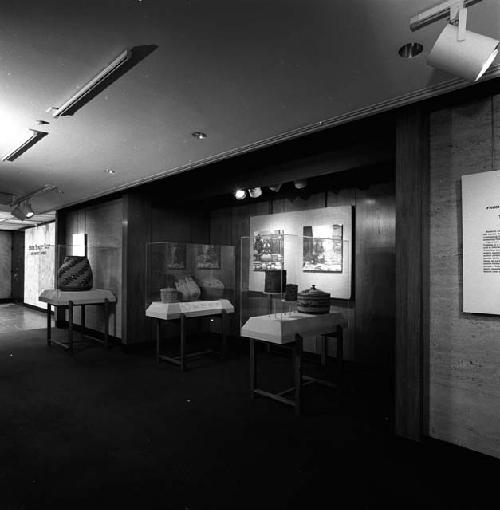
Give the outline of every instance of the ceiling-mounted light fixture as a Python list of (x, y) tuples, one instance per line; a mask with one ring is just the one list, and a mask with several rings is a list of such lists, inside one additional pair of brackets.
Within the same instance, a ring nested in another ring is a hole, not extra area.
[(282, 185), (283, 184), (276, 184), (278, 185), (269, 186), (269, 190), (273, 191), (274, 192), (278, 192), (280, 189)]
[(207, 134), (203, 132), (197, 131), (192, 133), (192, 136), (200, 140), (207, 138)]
[(56, 186), (47, 184), (33, 191), (17, 198), (11, 201), (10, 205), (11, 209), (11, 214), (20, 219), (24, 219), (32, 217), (34, 214), (31, 204), (30, 199), (35, 196), (45, 192), (56, 191), (60, 191)]
[(125, 49), (111, 62), (75, 94), (71, 97), (61, 106), (52, 113), (53, 118), (66, 115), (71, 115), (84, 104), (93, 97), (97, 89), (103, 88), (110, 84), (117, 76), (116, 75), (117, 71), (128, 61), (131, 56), (131, 52), (129, 49)]
[(237, 189), (234, 194), (235, 198), (239, 200), (246, 198), (246, 191), (243, 189)]
[(447, 18), (449, 22), (436, 41), (427, 59), (428, 64), (438, 69), (471, 81), (477, 81), (486, 71), (490, 66), (498, 53), (499, 40), (466, 30), (467, 14), (467, 7), (472, 5), (482, 0), (448, 0), (411, 18), (409, 27), (414, 31), (440, 19)]
[(30, 218), (34, 216), (34, 212), (29, 201), (27, 200), (22, 202), (21, 202), (11, 209), (11, 214), (16, 218), (21, 220), (25, 220)]
[(48, 132), (39, 131), (32, 129), (27, 130), (26, 138), (21, 142), (19, 146), (9, 153), (2, 158), (3, 161), (8, 161), (12, 162), (43, 138), (48, 135)]
[(262, 195), (262, 191), (261, 187), (255, 187), (248, 190), (249, 196), (252, 198), (257, 198), (261, 196)]
[(298, 180), (294, 182), (294, 185), (296, 189), (302, 189), (306, 187), (308, 183), (307, 184), (307, 180)]
[(400, 57), (408, 59), (414, 58), (421, 54), (423, 50), (423, 45), (417, 42), (411, 42), (413, 43), (408, 43), (404, 45), (400, 48), (398, 52)]

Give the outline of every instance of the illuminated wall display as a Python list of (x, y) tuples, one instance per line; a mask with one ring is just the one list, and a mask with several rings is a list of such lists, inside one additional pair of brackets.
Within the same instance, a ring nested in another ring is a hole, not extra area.
[(25, 270), (24, 303), (42, 308), (46, 308), (46, 303), (40, 302), (38, 297), (43, 289), (54, 288), (55, 258), (55, 223), (53, 222), (48, 224), (27, 229), (25, 232)]

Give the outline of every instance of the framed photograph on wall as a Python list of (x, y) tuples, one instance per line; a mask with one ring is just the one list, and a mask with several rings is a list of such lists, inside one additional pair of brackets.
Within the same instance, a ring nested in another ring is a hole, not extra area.
[(343, 224), (334, 224), (332, 225), (308, 226), (303, 226), (303, 263), (302, 270), (305, 272), (317, 272), (340, 273), (343, 269)]
[(276, 229), (278, 230), (266, 231), (258, 231), (254, 232), (253, 245), (253, 271), (281, 270), (284, 266), (284, 243), (283, 239), (284, 229)]
[(197, 269), (221, 269), (221, 251), (220, 246), (210, 245), (198, 245), (196, 252), (196, 265)]
[(170, 242), (169, 241), (167, 251), (167, 269), (186, 269), (186, 243)]

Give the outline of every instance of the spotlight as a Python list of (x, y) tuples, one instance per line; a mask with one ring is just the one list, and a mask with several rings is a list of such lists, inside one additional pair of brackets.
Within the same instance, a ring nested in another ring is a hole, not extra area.
[(308, 183), (307, 184), (307, 180), (299, 180), (294, 182), (294, 185), (296, 189), (302, 189), (306, 187)]
[(11, 214), (15, 217), (21, 220), (29, 219), (30, 218), (34, 216), (34, 213), (30, 204), (28, 201), (23, 201), (25, 202), (21, 202), (17, 205), (11, 210)]
[(470, 81), (477, 81), (491, 65), (497, 54), (499, 41), (470, 31), (465, 31), (465, 40), (458, 40), (459, 34), (459, 28), (455, 26), (448, 24), (438, 38), (427, 59), (428, 64), (436, 68), (446, 72), (463, 78)]
[(277, 184), (279, 185), (269, 186), (269, 189), (274, 192), (278, 192), (280, 189), (282, 185), (283, 184)]
[(246, 191), (243, 189), (239, 189), (235, 191), (234, 195), (236, 199), (241, 200), (245, 198), (246, 198)]
[(251, 198), (257, 198), (261, 196), (262, 195), (262, 191), (261, 187), (256, 187), (248, 190), (249, 194)]
[(465, 7), (477, 2), (479, 0), (448, 0), (413, 17), (410, 21), (410, 27), (413, 32), (440, 19), (447, 18), (449, 22), (436, 41), (427, 59), (428, 64), (436, 68), (470, 81), (477, 81), (491, 65), (498, 53), (498, 40), (472, 32), (466, 30), (467, 11)]

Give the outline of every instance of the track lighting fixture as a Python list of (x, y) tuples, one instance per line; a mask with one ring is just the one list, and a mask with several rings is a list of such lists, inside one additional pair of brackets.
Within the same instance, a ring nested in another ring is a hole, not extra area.
[(449, 21), (435, 43), (427, 59), (428, 64), (438, 69), (473, 82), (478, 80), (489, 68), (498, 53), (499, 40), (466, 30), (467, 14), (467, 7), (481, 0), (448, 0), (411, 18), (410, 27), (412, 31), (417, 30), (437, 20), (445, 18)]
[(11, 209), (11, 214), (15, 217), (21, 220), (25, 220), (34, 217), (34, 212), (32, 208), (30, 199), (35, 196), (42, 193), (46, 192), (55, 191), (60, 191), (56, 186), (48, 184), (44, 185), (44, 186), (24, 195), (13, 200), (10, 205)]
[(237, 189), (234, 194), (235, 198), (239, 200), (246, 198), (246, 190), (242, 189)]
[(262, 191), (261, 187), (255, 187), (248, 190), (249, 196), (252, 198), (257, 198), (261, 196), (262, 195)]
[(17, 204), (11, 211), (11, 214), (18, 219), (23, 220), (29, 219), (34, 216), (34, 213), (30, 203), (28, 200), (26, 200)]
[(282, 185), (280, 184), (276, 184), (278, 185), (269, 186), (269, 190), (273, 191), (274, 192), (278, 192), (280, 189)]

